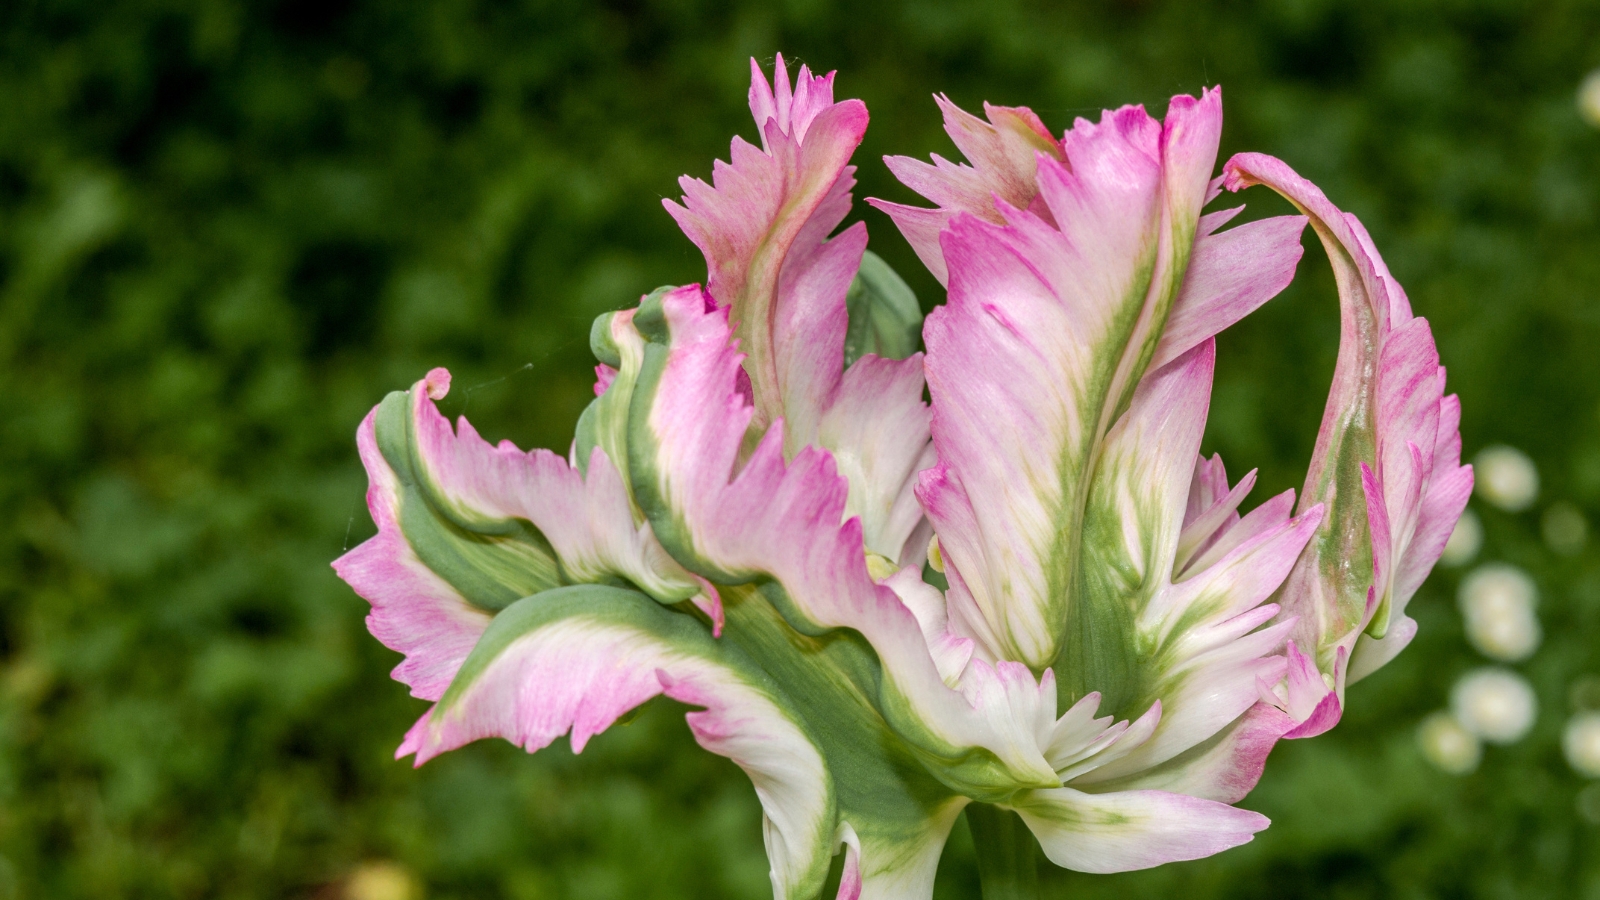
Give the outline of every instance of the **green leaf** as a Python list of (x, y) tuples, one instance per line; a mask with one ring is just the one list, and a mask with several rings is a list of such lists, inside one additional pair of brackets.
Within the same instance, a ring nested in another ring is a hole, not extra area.
[(904, 359), (919, 349), (923, 316), (915, 294), (902, 278), (881, 258), (869, 250), (864, 252), (860, 268), (847, 293), (848, 328), (845, 343), (844, 363), (847, 368), (866, 353), (886, 358)]

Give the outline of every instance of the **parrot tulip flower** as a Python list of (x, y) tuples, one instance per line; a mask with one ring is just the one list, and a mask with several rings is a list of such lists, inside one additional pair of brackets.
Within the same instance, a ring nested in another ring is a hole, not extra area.
[[(969, 163), (887, 161), (934, 209), (880, 203), (949, 294), (921, 328), (927, 354), (914, 353), (919, 312), (902, 282), (868, 251), (864, 223), (834, 233), (851, 210), (852, 156), (868, 125), (863, 103), (833, 100), (833, 75), (790, 78), (780, 57), (771, 84), (754, 62), (750, 100), (760, 146), (734, 138), (729, 159), (665, 207), (706, 257), (706, 284), (660, 289), (594, 323), (598, 396), (580, 419), (569, 457), (484, 441), (463, 418), (454, 428), (435, 408), (451, 381), (442, 369), (382, 401), (357, 432), (378, 534), (336, 562), (338, 573), (372, 604), (371, 632), (406, 657), (393, 674), (432, 705), (399, 747), (419, 763), (476, 739), (499, 735), (533, 752), (568, 734), (574, 750), (656, 694), (682, 702), (697, 742), (744, 769), (761, 800), (775, 897), (820, 897), (835, 854), (844, 853), (838, 898), (928, 898), (948, 831), (969, 804), (980, 853), (1020, 838), (995, 856), (1031, 861), (1034, 843), (1058, 866), (1108, 873), (1207, 856), (1248, 841), (1268, 820), (1233, 805), (1253, 787), (1276, 740), (1317, 734), (1338, 721), (1346, 684), (1390, 660), (1416, 632), (1404, 606), (1440, 554), (1472, 487), (1434, 343), (1359, 224), (1276, 159), (1245, 153), (1213, 177), (1222, 121), (1220, 91), (1174, 98), (1162, 121), (1128, 106), (1054, 136), (1028, 109), (988, 107), (982, 120), (941, 99), (947, 130)], [(1291, 282), (1308, 220), (1334, 260), (1345, 327), (1334, 385), (1298, 509), (1292, 490), (1241, 514), (1254, 473), (1231, 483), (1220, 458), (1200, 457), (1218, 334)], [(1255, 183), (1283, 193), (1303, 213), (1224, 228), (1239, 209), (1201, 214), (1210, 199)]]

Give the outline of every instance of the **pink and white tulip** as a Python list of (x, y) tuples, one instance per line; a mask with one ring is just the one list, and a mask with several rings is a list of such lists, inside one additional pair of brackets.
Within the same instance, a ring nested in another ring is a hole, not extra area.
[[(1213, 178), (1222, 123), (1220, 91), (1174, 98), (1163, 121), (1128, 106), (1054, 136), (1030, 110), (986, 106), (987, 122), (940, 98), (948, 132), (970, 162), (889, 160), (890, 168), (937, 209), (880, 203), (949, 294), (922, 329), (927, 351), (893, 359), (862, 351), (905, 341), (867, 328), (904, 320), (910, 297), (867, 247), (864, 223), (834, 232), (851, 211), (852, 154), (868, 126), (863, 103), (833, 100), (833, 75), (790, 77), (779, 57), (774, 84), (754, 67), (750, 97), (761, 146), (737, 139), (709, 183), (684, 177), (684, 199), (665, 206), (706, 257), (706, 284), (661, 289), (595, 323), (598, 382), (568, 458), (484, 442), (464, 419), (453, 430), (434, 407), (450, 383), (442, 369), (377, 406), (358, 433), (378, 535), (334, 564), (372, 607), (372, 633), (406, 657), (394, 674), (433, 705), (399, 748), (418, 762), (481, 737), (502, 736), (533, 752), (567, 733), (575, 748), (657, 693), (700, 708), (687, 716), (698, 742), (746, 770), (762, 802), (775, 897), (818, 897), (835, 853), (846, 854), (840, 898), (927, 898), (949, 828), (970, 802), (1014, 810), (1057, 865), (1109, 873), (1202, 857), (1248, 841), (1268, 821), (1233, 805), (1253, 787), (1276, 740), (1319, 733), (1338, 720), (1346, 683), (1389, 661), (1416, 631), (1404, 607), (1438, 557), (1471, 488), (1471, 469), (1459, 465), (1458, 403), (1446, 396), (1434, 343), (1358, 224), (1276, 159), (1242, 154)], [(1200, 457), (1219, 332), (1268, 301), (1292, 280), (1308, 219), (1334, 258), (1345, 328), (1338, 371), (1298, 511), (1292, 491), (1240, 513), (1255, 473), (1231, 485), (1221, 459)], [(1225, 228), (1239, 209), (1201, 214), (1221, 190), (1271, 185), (1304, 213)]]

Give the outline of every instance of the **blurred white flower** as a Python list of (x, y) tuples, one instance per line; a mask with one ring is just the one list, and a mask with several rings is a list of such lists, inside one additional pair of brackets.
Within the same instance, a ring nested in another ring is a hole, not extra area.
[(1492, 445), (1480, 451), (1474, 461), (1477, 494), (1486, 501), (1502, 509), (1513, 512), (1524, 510), (1537, 499), (1539, 486), (1537, 469), (1531, 459), (1523, 452), (1507, 445)]
[(1585, 77), (1580, 85), (1577, 97), (1578, 110), (1582, 118), (1593, 127), (1600, 128), (1600, 69), (1591, 72)]
[(1486, 741), (1498, 744), (1514, 743), (1526, 735), (1534, 723), (1537, 711), (1537, 701), (1531, 685), (1519, 674), (1503, 668), (1482, 668), (1464, 675), (1451, 691), (1451, 708), (1457, 720), (1464, 728)]
[(1524, 660), (1531, 656), (1542, 640), (1542, 630), (1536, 618), (1530, 615), (1497, 615), (1469, 621), (1468, 637), (1476, 648), (1488, 658), (1502, 662), (1516, 662)]
[(1543, 537), (1549, 547), (1557, 553), (1570, 556), (1581, 552), (1586, 543), (1588, 535), (1588, 523), (1583, 513), (1573, 504), (1563, 501), (1551, 505), (1543, 515), (1541, 524)]
[(1437, 768), (1449, 774), (1462, 775), (1475, 771), (1481, 760), (1482, 748), (1480, 739), (1461, 725), (1449, 712), (1441, 711), (1433, 714), (1424, 719), (1418, 728), (1417, 739), (1424, 758)]
[(1462, 515), (1451, 534), (1441, 556), (1440, 562), (1444, 565), (1454, 567), (1468, 564), (1475, 558), (1481, 547), (1483, 540), (1483, 528), (1480, 520), (1472, 510), (1467, 510)]
[(1536, 585), (1526, 573), (1513, 566), (1497, 563), (1481, 566), (1462, 580), (1458, 595), (1458, 604), (1465, 620), (1466, 634), (1473, 646), (1486, 656), (1501, 662), (1513, 662), (1525, 659), (1536, 650), (1542, 639), (1542, 629), (1535, 613), (1538, 596)]
[(1600, 712), (1585, 712), (1574, 716), (1568, 723), (1563, 734), (1563, 749), (1567, 760), (1574, 770), (1585, 777), (1600, 778)]

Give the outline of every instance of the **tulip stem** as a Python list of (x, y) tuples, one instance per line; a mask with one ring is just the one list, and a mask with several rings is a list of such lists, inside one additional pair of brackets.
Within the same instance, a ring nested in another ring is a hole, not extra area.
[(967, 807), (966, 814), (976, 852), (983, 900), (1039, 900), (1037, 864), (1037, 840), (1015, 812), (987, 804), (975, 803)]

